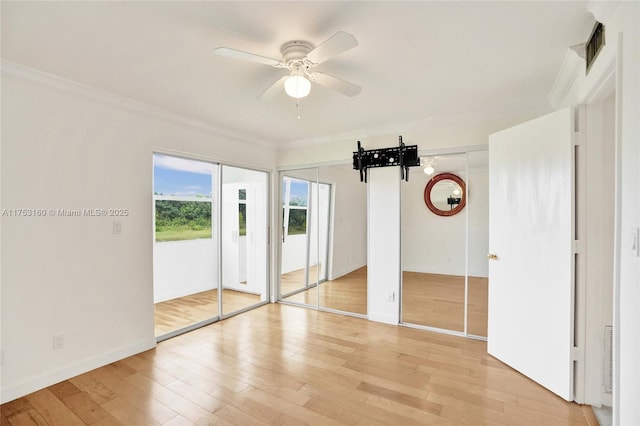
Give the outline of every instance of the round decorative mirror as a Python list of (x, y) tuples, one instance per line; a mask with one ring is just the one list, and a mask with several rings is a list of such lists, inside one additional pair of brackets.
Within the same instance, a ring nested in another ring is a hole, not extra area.
[(452, 216), (463, 210), (466, 204), (466, 186), (463, 180), (457, 175), (450, 173), (441, 173), (432, 177), (428, 182), (424, 191), (424, 200), (429, 210), (435, 214), (441, 216)]

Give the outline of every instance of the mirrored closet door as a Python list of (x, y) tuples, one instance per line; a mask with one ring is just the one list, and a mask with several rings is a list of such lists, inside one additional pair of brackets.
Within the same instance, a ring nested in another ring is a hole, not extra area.
[(402, 323), (463, 335), (486, 337), (487, 300), (488, 194), (488, 156), (486, 151), (458, 154), (421, 156), (422, 167), (412, 169), (409, 182), (402, 182), (402, 278), (401, 319)]
[(366, 185), (360, 182), (349, 164), (342, 164), (286, 171), (280, 174), (282, 215), (279, 300), (290, 303), (312, 306), (320, 309), (337, 311), (366, 316), (367, 293), (366, 289)]
[(317, 285), (319, 272), (318, 263), (318, 210), (316, 206), (318, 200), (317, 179), (317, 168), (308, 168), (280, 174), (281, 189), (282, 217), (281, 227), (280, 284), (279, 295), (282, 300), (313, 306), (317, 306)]
[(341, 164), (319, 167), (319, 179), (321, 191), (328, 192), (326, 208), (323, 204), (323, 197), (320, 198), (321, 215), (325, 213), (332, 218), (326, 223), (330, 226), (325, 228), (329, 236), (327, 240), (329, 246), (327, 268), (327, 279), (322, 282), (319, 289), (319, 307), (326, 309), (363, 315), (367, 314), (367, 197), (366, 183), (361, 183), (357, 172), (353, 170), (351, 164)]
[(221, 258), (222, 312), (224, 316), (244, 310), (267, 301), (268, 271), (267, 259), (268, 201), (268, 175), (264, 172), (229, 166), (222, 166), (221, 213)]
[(266, 303), (268, 292), (268, 202), (269, 174), (264, 172), (160, 153), (155, 153), (153, 157), (154, 165), (154, 214), (153, 271), (156, 339), (162, 340)]

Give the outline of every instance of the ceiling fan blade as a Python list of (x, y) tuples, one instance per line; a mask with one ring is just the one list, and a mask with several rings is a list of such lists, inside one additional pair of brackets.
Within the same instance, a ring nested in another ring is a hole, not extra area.
[(254, 54), (238, 50), (225, 47), (219, 47), (214, 50), (214, 53), (221, 56), (242, 60), (259, 63), (276, 67), (282, 65), (282, 61)]
[(341, 79), (334, 77), (330, 75), (318, 72), (313, 72), (315, 73), (310, 74), (311, 81), (315, 82), (325, 87), (332, 89), (352, 98), (357, 95), (361, 92), (361, 87), (357, 85)]
[(319, 64), (359, 45), (354, 36), (341, 30), (319, 45), (307, 54), (307, 59), (315, 64)]
[(258, 98), (259, 100), (268, 101), (274, 99), (277, 94), (284, 92), (284, 81), (290, 76), (286, 75), (279, 79), (261, 94)]

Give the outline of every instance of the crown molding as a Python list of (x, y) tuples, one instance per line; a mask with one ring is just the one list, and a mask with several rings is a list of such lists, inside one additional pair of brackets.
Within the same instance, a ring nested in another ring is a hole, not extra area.
[(587, 5), (587, 11), (591, 13), (597, 21), (606, 24), (616, 8), (620, 2), (620, 0), (606, 0), (608, 1), (598, 0), (599, 1), (590, 0)]
[(581, 68), (585, 73), (584, 69), (585, 63), (584, 59), (579, 56), (575, 49), (568, 48), (555, 80), (548, 96), (549, 103), (555, 108), (560, 108), (563, 104), (569, 93), (574, 82), (580, 73)]
[(206, 121), (185, 115), (160, 107), (152, 105), (74, 81), (3, 59), (0, 62), (0, 71), (11, 76), (51, 86), (71, 94), (82, 97), (126, 111), (144, 115), (164, 121), (207, 132), (218, 137), (228, 139), (269, 149), (276, 150), (278, 146), (275, 142), (262, 139), (258, 136), (237, 131), (233, 129), (222, 127)]

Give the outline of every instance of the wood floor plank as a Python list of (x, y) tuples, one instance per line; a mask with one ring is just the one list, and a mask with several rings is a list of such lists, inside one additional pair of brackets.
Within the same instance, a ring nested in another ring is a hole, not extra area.
[(51, 390), (47, 389), (43, 389), (27, 396), (26, 398), (44, 419), (47, 423), (54, 425), (59, 424), (63, 424), (71, 426), (81, 426), (85, 423), (78, 417), (61, 401), (57, 398)]
[(363, 319), (280, 304), (270, 304), (163, 342), (156, 348), (81, 375), (0, 406), (0, 419), (4, 424), (35, 425), (187, 425), (194, 424), (247, 425), (389, 425), (394, 426), (431, 425), (576, 426), (590, 424), (583, 407), (563, 400), (486, 353), (486, 342), (367, 321)]

